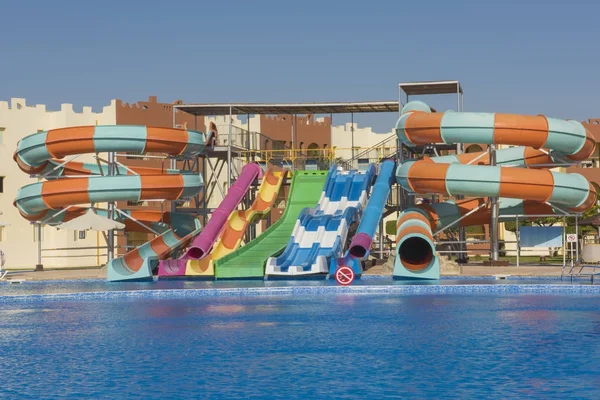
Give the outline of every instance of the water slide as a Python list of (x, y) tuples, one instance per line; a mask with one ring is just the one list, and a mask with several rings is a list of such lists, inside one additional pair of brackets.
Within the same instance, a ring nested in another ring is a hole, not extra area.
[(396, 163), (390, 159), (380, 164), (379, 171), (376, 181), (372, 188), (368, 202), (355, 235), (353, 237), (349, 247), (343, 257), (339, 258), (332, 258), (330, 263), (329, 274), (333, 277), (338, 268), (345, 266), (351, 267), (356, 275), (362, 274), (362, 265), (361, 261), (367, 258), (369, 254), (373, 240), (382, 217), (387, 199), (390, 193), (391, 187), (394, 181)]
[[(211, 252), (205, 257), (199, 260), (194, 259), (186, 261), (185, 276), (214, 276), (214, 262), (237, 249), (241, 246), (243, 237), (248, 226), (255, 223), (268, 214), (289, 171), (276, 167), (272, 166), (267, 168), (264, 175), (255, 200), (248, 210), (236, 210), (232, 211), (227, 220), (225, 226)], [(168, 269), (159, 269), (159, 276), (164, 273), (169, 273)]]
[[(157, 168), (116, 166), (117, 175), (105, 176), (108, 171), (107, 166), (71, 161), (62, 161), (64, 157), (89, 153), (126, 152), (141, 154), (150, 152), (163, 153), (173, 156), (196, 156), (203, 151), (207, 140), (206, 133), (182, 129), (118, 125), (114, 126), (83, 126), (57, 129), (37, 133), (23, 138), (19, 143), (13, 158), (25, 173), (43, 175), (48, 180), (27, 185), (18, 190), (14, 203), (23, 217), (31, 221), (40, 221), (52, 225), (67, 221), (82, 215), (88, 209), (84, 205), (119, 201), (170, 200), (191, 197), (199, 193), (203, 185), (202, 176)], [(138, 231), (149, 231), (143, 224), (162, 233), (156, 239), (118, 259), (111, 260), (108, 265), (108, 280), (152, 279), (152, 266), (147, 258), (165, 256), (186, 243), (199, 229), (194, 217), (181, 214), (147, 211), (126, 211), (135, 221), (119, 215), (115, 218), (124, 221), (127, 229)], [(98, 210), (99, 214), (106, 216), (107, 210)]]
[(254, 278), (263, 278), (265, 261), (283, 250), (288, 242), (294, 228), (296, 220), (302, 209), (309, 207), (314, 207), (319, 200), (328, 171), (294, 171), (289, 191), (286, 207), (281, 217), (271, 226), (257, 238), (231, 253), (214, 261), (215, 277), (219, 279)]
[(395, 277), (435, 279), (439, 278), (439, 261), (435, 254), (433, 233), (462, 217), (461, 226), (489, 224), (491, 212), (486, 197), (500, 197), (499, 215), (523, 215), (550, 214), (562, 210), (574, 213), (583, 212), (592, 207), (598, 198), (593, 185), (580, 174), (549, 171), (554, 164), (584, 160), (594, 153), (595, 143), (590, 133), (579, 122), (555, 119), (542, 116), (528, 116), (508, 114), (452, 112), (434, 113), (424, 102), (414, 101), (405, 105), (396, 126), (396, 132), (400, 141), (409, 146), (423, 145), (430, 143), (476, 143), (518, 146), (496, 151), (497, 166), (491, 166), (486, 152), (405, 161), (397, 169), (397, 182), (408, 191), (416, 193), (476, 197), (456, 202), (451, 200), (430, 205), (422, 204), (405, 210), (397, 221)]
[(338, 258), (342, 256), (348, 233), (351, 224), (358, 221), (367, 202), (369, 189), (373, 183), (376, 171), (375, 164), (370, 164), (366, 171), (343, 171), (334, 166), (330, 169), (326, 183), (320, 199), (316, 207), (302, 210), (296, 221), (292, 235), (284, 252), (277, 257), (270, 257), (267, 261), (265, 269), (265, 276), (290, 276), (320, 274), (328, 274), (330, 258)]
[[(217, 208), (212, 214), (208, 222), (200, 234), (193, 238), (192, 242), (180, 258), (173, 260), (162, 259), (159, 264), (159, 276), (182, 276), (186, 275), (186, 269), (188, 261), (193, 260), (199, 260), (204, 258), (209, 254), (224, 228), (229, 217), (237, 208), (249, 190), (253, 182), (259, 177), (262, 172), (260, 165), (256, 163), (251, 163), (244, 166), (239, 176), (227, 192), (226, 196)], [(201, 271), (203, 275), (212, 276), (212, 271), (202, 271), (197, 269), (190, 271), (199, 276)]]

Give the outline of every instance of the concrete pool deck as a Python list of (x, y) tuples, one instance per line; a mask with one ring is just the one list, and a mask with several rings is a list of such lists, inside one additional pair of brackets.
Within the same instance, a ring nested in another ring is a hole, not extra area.
[[(500, 275), (545, 277), (543, 276), (554, 277), (561, 276), (562, 272), (562, 266), (524, 266), (494, 267), (473, 264), (460, 266), (458, 270), (452, 273), (442, 273), (442, 276), (467, 276), (490, 277)], [(9, 270), (6, 280), (46, 281), (59, 280), (85, 280), (103, 278), (107, 277), (103, 268), (80, 268), (74, 269), (66, 268), (64, 269), (47, 269), (43, 271), (23, 270)], [(378, 265), (370, 268), (363, 273), (366, 275), (391, 275), (391, 272), (384, 270), (383, 266)], [(564, 271), (567, 275), (571, 267), (566, 267)]]

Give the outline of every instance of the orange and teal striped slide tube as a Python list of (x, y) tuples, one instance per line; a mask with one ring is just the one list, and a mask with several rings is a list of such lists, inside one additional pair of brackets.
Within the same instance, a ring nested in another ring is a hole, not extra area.
[[(141, 154), (148, 152), (160, 152), (172, 155), (189, 155), (198, 154), (203, 151), (206, 138), (205, 133), (171, 128), (154, 128), (142, 126), (84, 126), (58, 129), (37, 133), (26, 137), (19, 142), (14, 158), (22, 170), (31, 174), (40, 174), (53, 165), (52, 161), (68, 156), (86, 153), (121, 152), (129, 152)], [(197, 194), (202, 186), (202, 179), (199, 175), (159, 174), (153, 175), (138, 175), (98, 176), (52, 180), (30, 184), (19, 189), (14, 203), (24, 217), (33, 220), (47, 210), (55, 210), (72, 205), (116, 201), (136, 201), (154, 199), (172, 200)]]
[(247, 210), (236, 210), (231, 213), (227, 221), (226, 226), (209, 256), (199, 260), (191, 260), (187, 261), (185, 275), (194, 276), (214, 276), (214, 262), (238, 249), (242, 244), (242, 240), (248, 226), (265, 217), (270, 211), (276, 199), (282, 185), (286, 177), (290, 172), (287, 170), (272, 166), (267, 168), (257, 194), (257, 198)]
[[(448, 112), (444, 113), (433, 113), (425, 103), (417, 101), (406, 104), (396, 125), (397, 136), (405, 145), (412, 146), (434, 143), (473, 143), (515, 145), (519, 146), (497, 151), (498, 166), (490, 166), (488, 157), (484, 154), (454, 155), (406, 161), (398, 167), (396, 177), (399, 184), (410, 192), (422, 194), (440, 194), (448, 196), (487, 197), (501, 197), (500, 212), (506, 214), (530, 214), (537, 210), (548, 211), (553, 206), (579, 213), (590, 208), (597, 200), (596, 190), (586, 178), (579, 174), (569, 174), (551, 171), (539, 167), (550, 167), (565, 158), (574, 161), (586, 159), (594, 152), (595, 144), (591, 134), (579, 122), (561, 120), (539, 116), (534, 117), (508, 114)], [(397, 255), (394, 276), (431, 278), (437, 274), (428, 273), (438, 267), (432, 232), (454, 221), (476, 207), (476, 203), (467, 201), (458, 203), (449, 201), (430, 206), (424, 205), (406, 210), (400, 215), (397, 225)], [(481, 209), (464, 220), (463, 224), (480, 222), (489, 216), (489, 210)], [(536, 168), (512, 168), (516, 166), (531, 166)]]
[(115, 125), (113, 126), (82, 126), (56, 129), (33, 134), (24, 138), (18, 143), (18, 147), (13, 157), (23, 171), (32, 174), (41, 174), (52, 159), (61, 159), (69, 155), (115, 152), (129, 152), (139, 154), (153, 152), (174, 155), (191, 155), (200, 154), (204, 149), (207, 140), (206, 133), (182, 129), (125, 125)]

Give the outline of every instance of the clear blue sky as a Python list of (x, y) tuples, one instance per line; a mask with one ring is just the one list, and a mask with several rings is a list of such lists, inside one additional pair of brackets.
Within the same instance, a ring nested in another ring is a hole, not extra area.
[[(25, 96), (29, 104), (44, 103), (55, 109), (62, 103), (100, 107), (116, 97), (131, 102), (156, 94), (163, 101), (209, 102), (348, 101), (396, 99), (399, 81), (459, 79), (465, 88), (465, 110), (532, 113), (580, 120), (600, 116), (600, 30), (598, 1), (412, 1), (244, 1), (144, 1), (130, 0), (89, 2), (80, 0), (46, 1), (4, 1), (0, 29), (0, 100)], [(359, 118), (361, 125), (370, 124), (380, 131), (390, 131), (396, 116), (370, 115)], [(440, 110), (455, 106), (454, 98), (435, 99), (430, 102)]]

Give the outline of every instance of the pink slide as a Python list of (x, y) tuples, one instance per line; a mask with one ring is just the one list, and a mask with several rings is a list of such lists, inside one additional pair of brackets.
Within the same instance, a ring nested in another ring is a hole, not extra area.
[(260, 165), (255, 163), (251, 163), (244, 166), (239, 177), (236, 181), (230, 188), (224, 199), (216, 210), (212, 214), (210, 219), (199, 235), (193, 239), (191, 244), (182, 257), (176, 260), (161, 260), (159, 266), (159, 276), (178, 276), (185, 275), (186, 266), (187, 260), (197, 259), (201, 259), (209, 254), (220, 233), (225, 227), (228, 217), (239, 205), (251, 186), (255, 179), (259, 178), (262, 171)]

